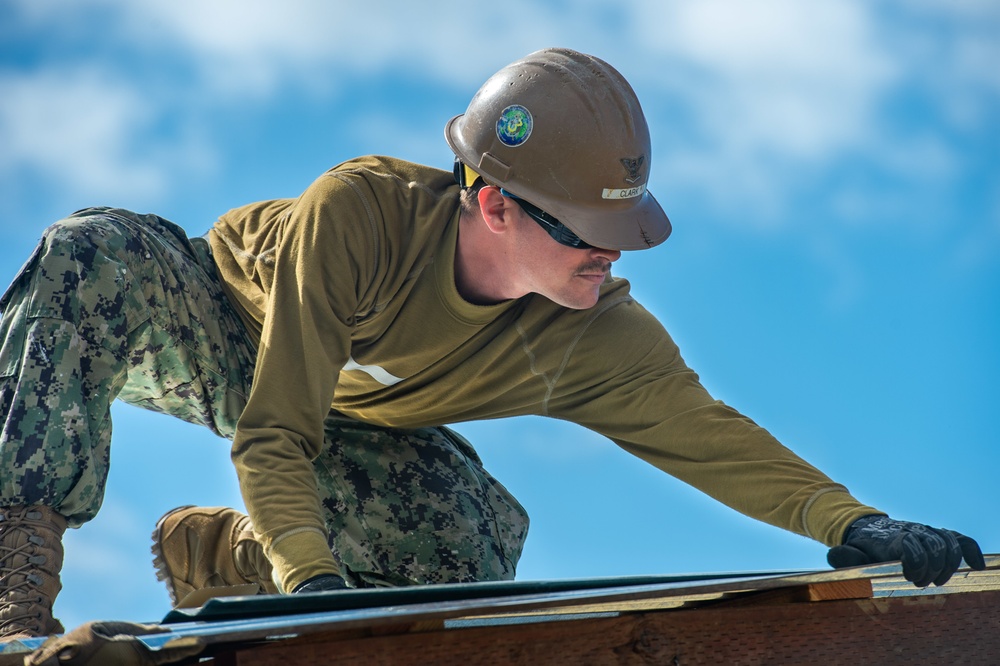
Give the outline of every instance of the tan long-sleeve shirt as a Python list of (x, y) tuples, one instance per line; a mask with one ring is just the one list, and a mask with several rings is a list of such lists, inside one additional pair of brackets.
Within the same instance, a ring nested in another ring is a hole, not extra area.
[(327, 547), (311, 463), (323, 444), (323, 421), (331, 408), (365, 422), (401, 428), (530, 414), (572, 421), (607, 436), (620, 447), (750, 516), (835, 546), (852, 520), (875, 512), (775, 440), (769, 433), (707, 393), (662, 325), (632, 298), (627, 280), (608, 279), (594, 308), (572, 311), (535, 294), (493, 306), (469, 305), (457, 292), (454, 276), (460, 193), (450, 173), (390, 158), (364, 157), (341, 164), (320, 177), (299, 198), (264, 202), (229, 211), (214, 227), (209, 237), (224, 284), (260, 345), (253, 388), (233, 442), (233, 456), (247, 508), (287, 590), (316, 574), (337, 571)]

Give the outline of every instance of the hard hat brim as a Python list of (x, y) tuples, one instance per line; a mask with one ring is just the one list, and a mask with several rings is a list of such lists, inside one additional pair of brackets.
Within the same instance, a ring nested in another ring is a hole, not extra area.
[(549, 212), (589, 244), (595, 247), (623, 251), (648, 249), (663, 243), (672, 232), (672, 225), (668, 217), (652, 193), (645, 191), (636, 204), (624, 211), (597, 211), (590, 207), (574, 210), (567, 206)]

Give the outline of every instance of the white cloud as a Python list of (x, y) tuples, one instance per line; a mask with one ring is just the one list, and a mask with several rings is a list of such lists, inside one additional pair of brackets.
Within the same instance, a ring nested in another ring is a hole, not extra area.
[[(660, 127), (653, 173), (679, 193), (685, 191), (742, 224), (787, 224), (804, 191), (816, 190), (834, 170), (851, 163), (853, 171), (866, 170), (874, 188), (877, 176), (918, 188), (948, 188), (968, 168), (957, 133), (975, 137), (995, 123), (1000, 87), (1000, 52), (1000, 6), (986, 1), (876, 5), (860, 1), (826, 0), (804, 3), (788, 0), (762, 0), (752, 3), (718, 0), (689, 3), (666, 3), (646, 0), (633, 27), (650, 64), (635, 75), (651, 99), (643, 102)], [(858, 193), (840, 192), (839, 198), (857, 198)], [(913, 202), (898, 201), (898, 210), (906, 210)]]
[(533, 25), (518, 25), (516, 29), (478, 30), (469, 19), (468, 5), (454, 0), (435, 3), (431, 10), (424, 4), (393, 0), (368, 0), (364, 2), (326, 2), (319, 0), (215, 0), (208, 2), (201, 0), (80, 0), (70, 6), (43, 1), (20, 0), (22, 17), (59, 34), (82, 32), (96, 23), (112, 39), (138, 51), (188, 60), (198, 75), (205, 95), (215, 98), (238, 95), (268, 96), (287, 82), (324, 92), (334, 89), (343, 78), (392, 73), (466, 85), (470, 76), (478, 78), (490, 54), (508, 51), (518, 55), (536, 46), (549, 31), (541, 27), (555, 19), (551, 9), (523, 1), (521, 8), (507, 7), (514, 14), (534, 14)]
[(0, 172), (7, 173), (23, 169), (32, 170), (82, 191), (109, 194), (119, 192), (158, 193), (164, 185), (164, 173), (154, 165), (129, 158), (129, 139), (150, 121), (151, 110), (129, 85), (112, 79), (96, 69), (84, 68), (73, 70), (49, 70), (34, 74), (0, 74), (0, 88), (5, 92), (0, 98), (0, 143), (5, 148), (0, 154)]
[(55, 67), (33, 72), (0, 72), (0, 146), (0, 172), (7, 181), (35, 177), (58, 186), (52, 188), (58, 196), (73, 199), (85, 194), (87, 201), (135, 202), (163, 197), (176, 173), (200, 173), (213, 167), (213, 154), (195, 137), (188, 135), (150, 140), (151, 127), (164, 115), (155, 100), (141, 96), (134, 84), (96, 65), (83, 65), (76, 67)]
[[(1000, 5), (989, 0), (964, 0), (953, 3), (941, 3), (919, 0), (909, 6), (902, 26), (888, 25), (894, 36), (899, 57), (908, 63), (911, 82), (924, 89), (940, 107), (947, 122), (961, 132), (973, 132), (995, 124), (1000, 97), (1000, 50)], [(933, 35), (946, 35), (937, 39)]]
[[(863, 143), (871, 127), (872, 104), (893, 74), (893, 64), (880, 48), (865, 4), (824, 0), (805, 5), (791, 0), (764, 0), (753, 3), (713, 0), (691, 3), (640, 2), (624, 15), (635, 22), (618, 26), (620, 41), (603, 22), (600, 4), (579, 3), (577, 12), (559, 12), (541, 3), (524, 3), (534, 20), (483, 32), (471, 26), (460, 2), (437, 5), (432, 13), (418, 3), (378, 0), (361, 3), (328, 3), (311, 0), (288, 0), (280, 4), (262, 0), (159, 0), (137, 3), (126, 0), (88, 0), (75, 5), (78, 16), (110, 15), (103, 28), (116, 40), (131, 42), (133, 48), (188, 59), (199, 74), (203, 98), (240, 94), (268, 95), (285, 81), (329, 91), (344, 77), (395, 72), (469, 87), (501, 64), (540, 46), (569, 41), (608, 45), (611, 63), (630, 63), (626, 38), (637, 33), (650, 67), (637, 71), (694, 111), (697, 130), (730, 154), (767, 152), (795, 159), (822, 159), (838, 146)], [(60, 21), (52, 4), (49, 20)], [(510, 53), (493, 63), (493, 53)], [(516, 2), (510, 13), (520, 16)]]
[[(183, 0), (136, 2), (125, 0), (81, 0), (70, 5), (48, 0), (21, 0), (11, 5), (19, 34), (30, 35), (31, 65), (0, 70), (0, 146), (0, 169), (10, 190), (25, 190), (18, 183), (30, 177), (65, 199), (84, 194), (87, 200), (145, 207), (174, 194), (177, 183), (193, 174), (209, 172), (216, 167), (217, 140), (208, 133), (213, 122), (224, 115), (245, 116), (244, 108), (272, 103), (279, 95), (299, 95), (303, 90), (328, 94), (346, 79), (392, 74), (418, 81), (459, 82), (464, 87), (483, 68), (493, 70), (488, 58), (460, 57), (461, 47), (439, 36), (447, 33), (486, 52), (506, 37), (496, 33), (483, 37), (470, 30), (461, 3), (438, 7), (431, 16), (423, 6), (400, 2), (332, 3), (298, 0), (276, 3), (259, 0), (202, 2)], [(514, 44), (530, 40), (531, 30), (526, 31)], [(398, 117), (401, 109), (386, 109)]]
[(879, 45), (873, 20), (862, 4), (829, 0), (805, 4), (789, 0), (768, 0), (752, 3), (710, 0), (696, 3), (655, 3), (659, 14), (639, 25), (648, 48), (670, 59), (670, 65), (686, 71), (679, 93), (699, 110), (698, 118), (705, 132), (730, 149), (777, 153), (800, 159), (821, 159), (845, 143), (855, 144), (866, 139), (879, 95), (897, 74), (897, 67)]
[(660, 153), (659, 166), (684, 189), (693, 188), (724, 209), (748, 207), (763, 212), (758, 221), (782, 219), (791, 194), (800, 184), (851, 151), (863, 152), (877, 140), (881, 101), (900, 75), (900, 66), (879, 40), (879, 27), (867, 4), (827, 0), (805, 4), (789, 0), (767, 0), (751, 3), (711, 0), (696, 3), (648, 3), (635, 29), (658, 65), (643, 74), (647, 87), (659, 86), (661, 106), (675, 105), (686, 122), (668, 141), (678, 147)]
[[(330, 95), (366, 76), (443, 84), (470, 91), (502, 64), (544, 45), (565, 44), (598, 53), (623, 70), (637, 85), (653, 125), (656, 147), (653, 175), (730, 213), (749, 208), (761, 212), (758, 223), (784, 221), (796, 195), (840, 162), (853, 159), (906, 179), (962, 170), (955, 148), (941, 137), (890, 128), (888, 104), (904, 85), (914, 85), (955, 124), (975, 130), (994, 115), (983, 90), (1000, 91), (1000, 70), (985, 65), (1000, 58), (994, 35), (998, 12), (987, 3), (967, 0), (945, 8), (929, 3), (876, 6), (857, 0), (762, 0), (752, 3), (724, 0), (683, 3), (638, 0), (616, 11), (595, 0), (580, 0), (567, 6), (515, 1), (507, 13), (533, 19), (477, 30), (462, 2), (438, 3), (430, 13), (424, 5), (396, 0), (358, 2), (198, 0), (81, 0), (69, 6), (44, 0), (20, 0), (22, 20), (77, 44), (98, 26), (114, 53), (131, 53), (155, 70), (166, 61), (185, 71), (174, 92), (149, 101), (144, 91), (152, 85), (128, 70), (128, 60), (114, 59), (106, 51), (85, 53), (92, 74), (71, 80), (80, 94), (96, 101), (95, 81), (105, 98), (78, 117), (64, 106), (62, 73), (42, 70), (38, 81), (20, 83), (45, 103), (63, 131), (40, 136), (38, 123), (18, 112), (20, 147), (1, 160), (42, 167), (86, 190), (118, 180), (131, 192), (163, 191), (170, 176), (169, 156), (183, 153), (185, 165), (209, 159), (213, 145), (183, 140), (141, 160), (127, 153), (154, 119), (172, 118), (194, 136), (210, 116), (307, 90)], [(948, 20), (949, 32), (907, 31), (923, 17)], [(95, 165), (83, 176), (55, 154), (86, 155)], [(914, 144), (936, 160), (899, 158), (912, 154)], [(402, 110), (386, 108), (386, 116), (400, 117)]]

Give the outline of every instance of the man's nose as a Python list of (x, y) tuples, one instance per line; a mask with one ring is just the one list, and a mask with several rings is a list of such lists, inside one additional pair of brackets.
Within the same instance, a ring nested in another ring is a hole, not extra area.
[(612, 250), (594, 247), (590, 249), (592, 257), (600, 258), (604, 258), (608, 261), (613, 263), (619, 259), (621, 255), (621, 250)]

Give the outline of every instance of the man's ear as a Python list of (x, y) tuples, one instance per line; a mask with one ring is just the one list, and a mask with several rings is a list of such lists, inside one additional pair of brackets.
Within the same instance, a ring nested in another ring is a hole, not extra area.
[(478, 199), (480, 210), (487, 226), (493, 233), (503, 233), (510, 225), (511, 210), (509, 206), (509, 200), (501, 194), (499, 187), (485, 186), (478, 191)]

